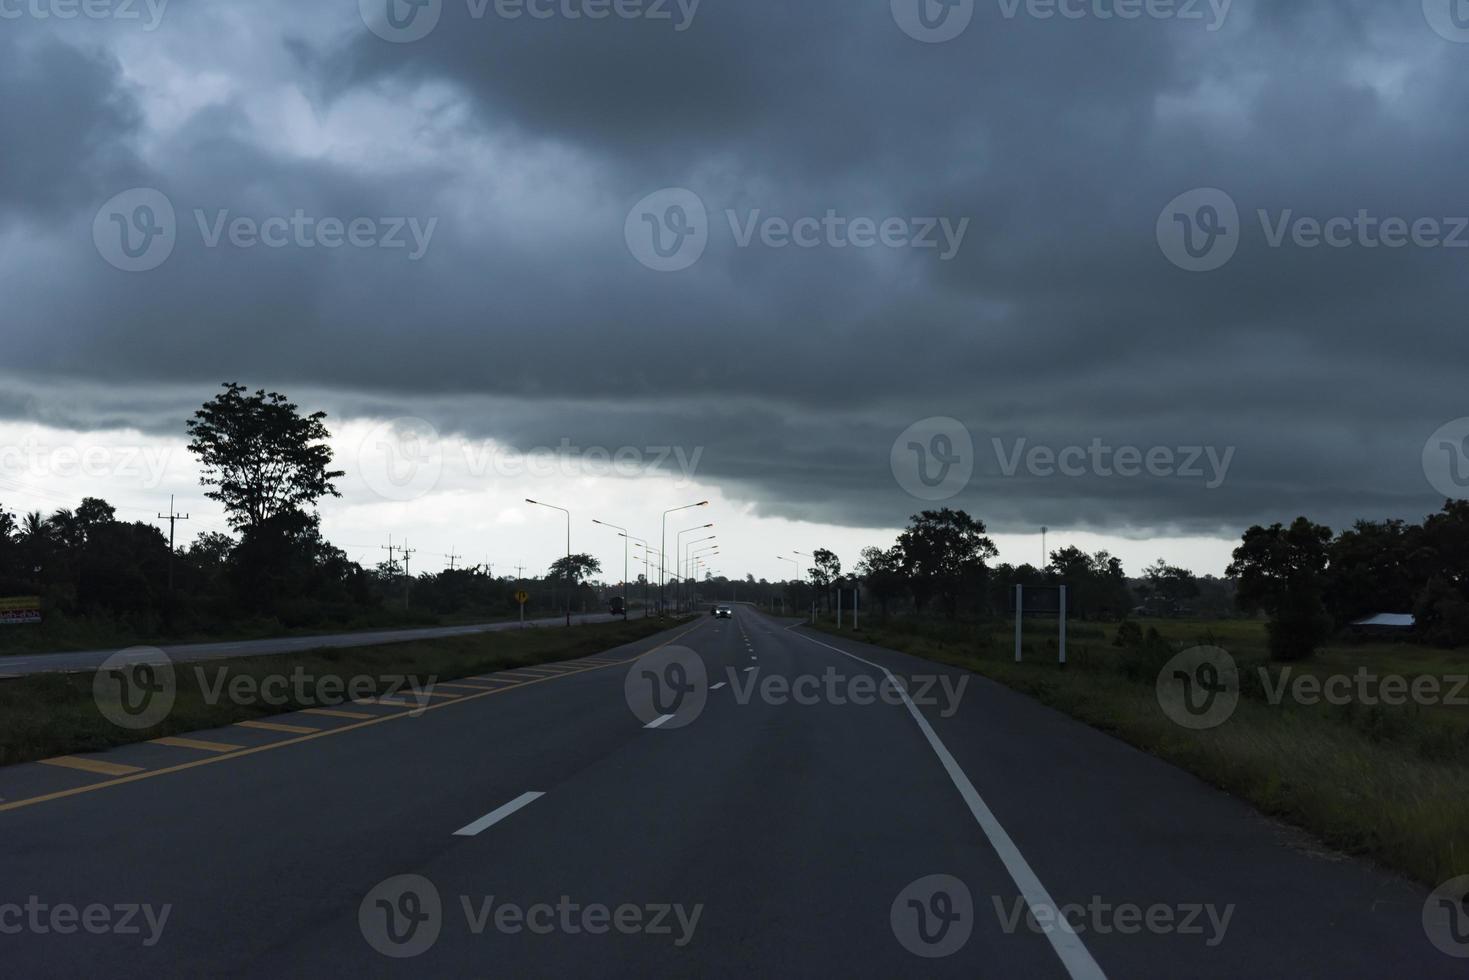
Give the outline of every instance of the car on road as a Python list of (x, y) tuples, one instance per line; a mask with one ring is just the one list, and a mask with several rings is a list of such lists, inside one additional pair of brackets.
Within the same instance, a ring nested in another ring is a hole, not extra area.
[(626, 611), (626, 605), (624, 597), (620, 596), (614, 596), (609, 601), (609, 614), (616, 616), (625, 615)]
[(717, 618), (732, 618), (732, 608), (727, 605), (718, 605), (713, 608), (713, 615)]

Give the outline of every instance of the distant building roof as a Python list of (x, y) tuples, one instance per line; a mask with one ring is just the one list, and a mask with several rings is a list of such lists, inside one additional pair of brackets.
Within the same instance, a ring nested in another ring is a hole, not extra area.
[(1409, 614), (1382, 613), (1356, 621), (1352, 625), (1358, 627), (1372, 627), (1403, 628), (1410, 629), (1415, 627), (1416, 623), (1415, 615)]

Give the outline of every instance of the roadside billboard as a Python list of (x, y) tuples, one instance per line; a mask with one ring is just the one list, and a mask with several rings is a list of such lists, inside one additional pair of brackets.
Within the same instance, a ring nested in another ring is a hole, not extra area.
[(41, 597), (10, 597), (0, 598), (0, 625), (38, 624), (42, 622)]

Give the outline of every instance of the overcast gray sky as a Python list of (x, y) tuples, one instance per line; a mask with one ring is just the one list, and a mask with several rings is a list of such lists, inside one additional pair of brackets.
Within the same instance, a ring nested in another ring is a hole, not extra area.
[[(0, 439), (114, 447), (179, 444), (183, 418), (225, 379), (279, 389), (339, 420), (356, 495), (328, 510), (328, 530), (370, 546), (395, 526), (439, 551), (500, 549), (535, 563), (554, 553), (553, 525), (514, 506), (538, 486), (649, 530), (685, 489), (716, 496), (740, 549), (720, 570), (784, 575), (772, 552), (839, 542), (850, 560), (923, 506), (963, 505), (1019, 550), (1039, 525), (1139, 558), (1162, 553), (1213, 573), (1244, 526), (1307, 514), (1338, 526), (1360, 517), (1423, 517), (1457, 487), (1438, 447), (1464, 439), (1469, 196), (1465, 194), (1469, 39), (1447, 0), (1150, 1), (768, 0), (487, 0), (145, 3), (103, 0), (76, 18), (66, 0), (0, 0), (0, 277), (5, 339)], [(698, 462), (689, 481), (666, 459), (614, 477), (525, 476), (457, 461), (488, 445), (503, 454), (561, 445), (680, 449)], [(382, 421), (424, 419), (446, 476), (385, 498), (359, 470), (358, 449)], [(110, 481), (66, 479), (35, 461), (0, 472), (0, 503), (37, 507)], [(149, 506), (161, 487), (194, 494), (188, 460), (178, 453), (171, 476), (148, 484), (114, 472), (109, 495)]]

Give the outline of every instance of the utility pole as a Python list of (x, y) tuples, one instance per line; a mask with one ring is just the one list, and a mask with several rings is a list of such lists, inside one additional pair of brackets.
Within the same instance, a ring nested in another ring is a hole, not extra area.
[(389, 544), (386, 546), (380, 546), (381, 550), (386, 550), (389, 556), (388, 567), (389, 580), (392, 574), (396, 571), (396, 563), (394, 557), (399, 550), (392, 542), (392, 536), (390, 533), (389, 538)]
[(169, 537), (168, 590), (171, 595), (174, 590), (174, 564), (175, 542), (175, 528), (178, 521), (186, 521), (190, 519), (188, 514), (179, 515), (175, 509), (175, 499), (171, 494), (169, 515), (159, 514), (157, 518), (161, 520), (168, 519), (170, 528)]
[(399, 550), (403, 558), (405, 582), (405, 612), (409, 607), (409, 603), (411, 584), (411, 576), (409, 572), (409, 562), (412, 555), (416, 553), (416, 549), (409, 549), (406, 538), (405, 543)]
[(451, 571), (455, 570), (456, 561), (463, 556), (455, 554), (451, 548), (451, 553), (445, 557), (449, 558), (449, 570)]
[(1046, 535), (1048, 531), (1048, 527), (1042, 525), (1041, 529), (1042, 547), (1042, 563), (1039, 570), (1044, 571), (1048, 565), (1049, 561), (1046, 546)]

